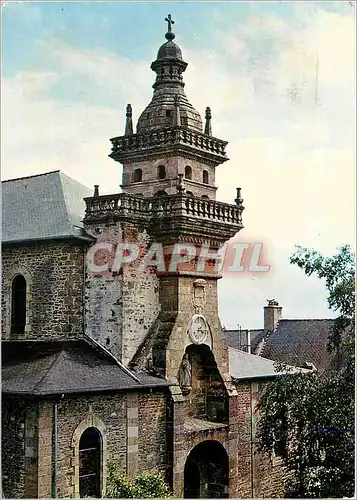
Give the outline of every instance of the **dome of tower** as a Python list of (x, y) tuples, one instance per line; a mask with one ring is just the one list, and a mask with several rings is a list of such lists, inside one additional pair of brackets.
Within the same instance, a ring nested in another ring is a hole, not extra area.
[[(184, 84), (182, 75), (188, 65), (183, 59), (181, 49), (173, 40), (175, 36), (170, 27), (173, 22), (170, 15), (166, 19), (169, 23), (169, 31), (165, 34), (166, 42), (158, 49), (157, 58), (151, 65), (151, 69), (156, 73), (156, 80), (153, 86), (154, 92), (152, 99), (139, 118), (137, 125), (137, 133), (141, 133), (179, 125), (185, 128), (200, 132), (202, 132), (202, 120), (200, 115), (189, 102), (184, 92)], [(175, 102), (179, 109), (175, 110)]]
[(157, 59), (174, 58), (182, 60), (182, 54), (181, 50), (177, 44), (170, 40), (169, 40), (160, 47), (158, 51), (157, 58)]

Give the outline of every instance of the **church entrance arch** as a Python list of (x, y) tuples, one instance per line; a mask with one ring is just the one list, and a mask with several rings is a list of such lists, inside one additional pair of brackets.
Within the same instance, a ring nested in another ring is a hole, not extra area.
[(223, 446), (219, 441), (211, 440), (207, 440), (200, 443), (193, 448), (189, 454), (186, 460), (184, 472), (184, 498), (228, 498), (229, 470), (229, 462), (227, 453)]

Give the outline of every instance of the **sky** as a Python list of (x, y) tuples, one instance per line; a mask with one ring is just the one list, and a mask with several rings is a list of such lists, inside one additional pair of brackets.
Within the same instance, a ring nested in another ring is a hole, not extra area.
[(186, 96), (203, 117), (205, 106), (211, 106), (213, 135), (228, 142), (227, 153), (231, 160), (216, 168), (217, 200), (233, 203), (238, 185), (242, 188), (245, 210), (243, 214), (244, 229), (239, 233), (237, 242), (263, 244), (265, 262), (271, 266), (268, 273), (237, 273), (225, 276), (219, 281), (219, 304), (222, 323), (227, 328), (258, 328), (263, 326), (263, 306), (273, 297), (282, 305), (284, 318), (325, 318), (334, 316), (327, 308), (325, 285), (288, 262), (296, 244), (313, 248), (330, 256), (344, 243), (355, 244), (355, 4), (341, 1), (318, 2), (183, 2), (2, 2), (2, 180), (58, 170), (87, 186), (100, 185), (100, 194), (120, 192), (121, 166), (109, 158), (110, 138), (124, 134), (126, 104), (131, 102), (135, 122), (151, 99), (155, 74), (149, 68), (165, 38), (167, 24), (164, 20), (169, 12), (175, 22), (173, 30), (188, 66), (184, 76)]

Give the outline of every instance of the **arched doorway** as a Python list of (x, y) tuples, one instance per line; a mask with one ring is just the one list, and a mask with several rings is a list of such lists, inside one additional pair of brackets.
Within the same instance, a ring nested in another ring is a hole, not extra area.
[(101, 498), (101, 436), (98, 430), (94, 427), (90, 427), (85, 430), (81, 436), (79, 443), (79, 492), (81, 498), (90, 497)]
[(186, 460), (184, 472), (184, 498), (228, 498), (229, 470), (229, 463), (226, 451), (220, 442), (213, 440), (207, 440), (199, 444), (192, 449)]

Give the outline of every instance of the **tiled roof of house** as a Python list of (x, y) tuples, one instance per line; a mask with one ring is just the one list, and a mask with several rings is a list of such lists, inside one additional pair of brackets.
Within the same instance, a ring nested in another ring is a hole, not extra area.
[(26, 396), (41, 396), (59, 394), (71, 394), (139, 389), (147, 387), (164, 387), (171, 385), (166, 380), (151, 376), (132, 373), (118, 362), (115, 358), (102, 347), (88, 338), (72, 340), (2, 341), (2, 393)]
[(264, 357), (291, 364), (295, 366), (303, 366), (307, 363), (313, 363), (318, 370), (324, 370), (332, 366), (334, 362), (334, 355), (328, 352), (328, 343), (330, 334), (330, 330), (333, 324), (333, 319), (281, 319), (278, 324), (276, 329), (272, 331), (264, 331), (257, 337), (252, 344), (252, 352)]
[[(276, 369), (276, 362), (270, 359), (268, 359), (233, 348), (229, 346), (229, 364), (231, 377), (236, 380), (261, 379), (276, 377), (285, 373)], [(301, 368), (297, 368), (290, 366), (291, 373), (302, 372), (306, 372), (310, 371)]]
[(92, 239), (84, 232), (82, 221), (85, 211), (84, 197), (92, 195), (91, 190), (58, 171), (16, 179), (7, 180), (2, 182), (2, 243), (12, 243), (24, 241), (65, 238)]

